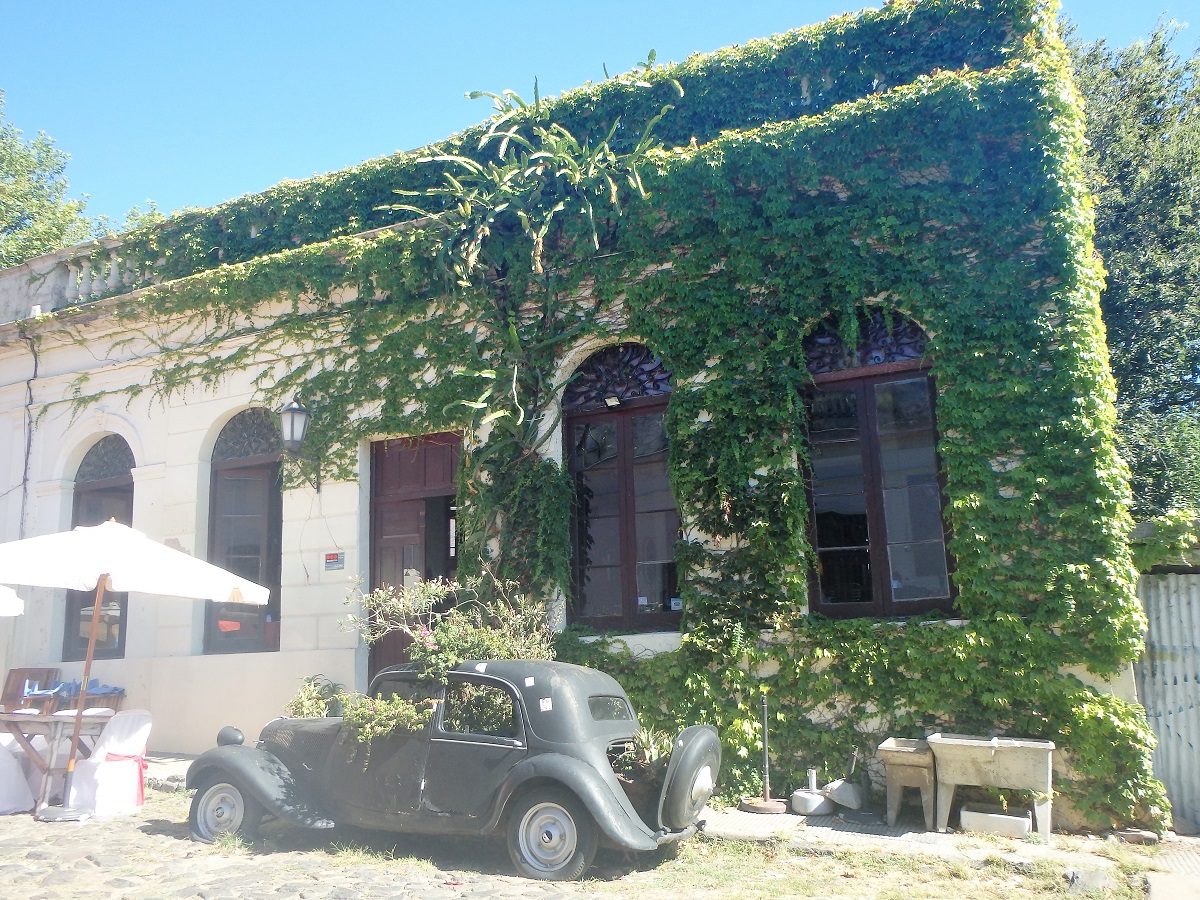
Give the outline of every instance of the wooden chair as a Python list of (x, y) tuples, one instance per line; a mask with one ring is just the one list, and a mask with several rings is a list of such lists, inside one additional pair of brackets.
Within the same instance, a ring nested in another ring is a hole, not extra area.
[(0, 711), (9, 711), (22, 708), (29, 708), (30, 704), (25, 695), (25, 684), (36, 685), (45, 689), (58, 679), (59, 672), (58, 668), (13, 668), (8, 672), (0, 699)]

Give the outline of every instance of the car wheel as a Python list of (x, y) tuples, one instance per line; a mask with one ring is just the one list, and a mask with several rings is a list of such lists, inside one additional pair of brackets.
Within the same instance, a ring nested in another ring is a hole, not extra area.
[(189, 817), (189, 826), (192, 839), (204, 843), (213, 843), (221, 834), (232, 833), (247, 838), (252, 838), (260, 825), (264, 812), (263, 806), (236, 783), (225, 780), (223, 774), (201, 784), (192, 800)]
[(710, 726), (692, 726), (683, 730), (676, 739), (665, 778), (661, 798), (660, 817), (662, 825), (673, 830), (681, 830), (695, 823), (714, 790), (716, 778), (720, 770), (721, 750), (718, 733)]
[(578, 879), (593, 861), (597, 847), (597, 836), (594, 822), (576, 798), (567, 791), (555, 788), (545, 788), (532, 791), (517, 800), (508, 818), (507, 840), (510, 856), (520, 875), (531, 879), (561, 881)]

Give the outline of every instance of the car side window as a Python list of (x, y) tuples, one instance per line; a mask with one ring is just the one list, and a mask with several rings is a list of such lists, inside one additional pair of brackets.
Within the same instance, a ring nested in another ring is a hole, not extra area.
[(448, 733), (477, 735), (513, 739), (520, 739), (521, 731), (514, 698), (499, 685), (465, 682), (459, 682), (448, 685), (441, 729)]

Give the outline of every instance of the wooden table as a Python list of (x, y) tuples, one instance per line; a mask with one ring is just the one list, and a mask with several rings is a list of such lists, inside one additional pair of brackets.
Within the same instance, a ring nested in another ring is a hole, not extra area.
[[(75, 719), (73, 712), (66, 714), (33, 714), (14, 712), (0, 712), (0, 727), (10, 733), (42, 774), (42, 780), (34, 812), (47, 805), (55, 771), (60, 768), (58, 757), (60, 744), (65, 741), (69, 743)], [(97, 738), (111, 719), (112, 715), (85, 714), (82, 718), (79, 743), (77, 753), (79, 758), (87, 758)], [(43, 736), (48, 744), (44, 755), (32, 745), (31, 739), (36, 736)], [(91, 743), (84, 742), (84, 738), (89, 738)]]

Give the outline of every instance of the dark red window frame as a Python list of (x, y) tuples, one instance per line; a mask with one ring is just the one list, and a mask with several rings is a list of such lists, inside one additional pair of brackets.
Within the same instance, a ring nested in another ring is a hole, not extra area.
[[(212, 483), (210, 493), (210, 528), (209, 561), (268, 588), (272, 591), (266, 607), (240, 603), (207, 602), (204, 647), (207, 654), (271, 651), (279, 650), (282, 530), (282, 500), (280, 454), (270, 453), (249, 457), (217, 461), (212, 464)], [(236, 522), (243, 526), (251, 519), (256, 519), (258, 546), (257, 563), (252, 565), (249, 557), (232, 553), (231, 534)], [(232, 513), (229, 505), (246, 479), (262, 482), (263, 503), (259, 509), (246, 513)]]
[[(940, 458), (937, 454), (936, 392), (927, 362), (920, 360), (903, 360), (870, 366), (843, 369), (814, 376), (812, 393), (825, 389), (856, 390), (861, 418), (860, 439), (862, 448), (867, 532), (862, 543), (846, 548), (847, 553), (865, 547), (869, 561), (869, 595), (863, 602), (848, 601), (828, 602), (822, 589), (821, 546), (819, 541), (813, 470), (808, 472), (808, 493), (810, 508), (810, 542), (818, 558), (818, 565), (810, 574), (810, 610), (834, 618), (875, 617), (903, 617), (938, 610), (952, 612), (954, 603), (953, 560), (947, 548), (948, 534), (944, 519), (945, 487)], [(945, 557), (947, 588), (944, 596), (908, 600), (894, 599), (880, 456), (880, 440), (876, 425), (877, 412), (873, 397), (874, 387), (879, 384), (910, 380), (923, 376), (927, 385), (932, 420), (929, 432), (934, 449), (943, 552)], [(835, 547), (828, 555), (839, 552)]]
[[(73, 499), (73, 526), (95, 526), (112, 519), (132, 527), (134, 486), (132, 475), (126, 474), (76, 484)], [(101, 615), (101, 629), (93, 655), (95, 659), (124, 659), (128, 621), (128, 592), (105, 592)], [(62, 657), (65, 662), (85, 660), (92, 608), (95, 598), (95, 591), (68, 591)], [(113, 641), (110, 636), (113, 629), (117, 632)]]
[[(582, 411), (565, 416), (564, 431), (569, 448), (568, 464), (576, 484), (577, 497), (572, 521), (573, 559), (573, 589), (576, 602), (571, 605), (570, 620), (604, 631), (651, 631), (678, 629), (682, 618), (682, 610), (639, 612), (637, 574), (638, 567), (636, 472), (632, 426), (634, 417), (666, 412), (668, 396), (659, 396), (624, 401), (616, 409)], [(621, 611), (620, 615), (589, 615), (578, 599), (586, 596), (587, 561), (583, 550), (586, 540), (586, 505), (582, 498), (584, 476), (575, 437), (575, 426), (587, 423), (613, 423), (617, 430), (616, 476), (617, 481), (619, 564)], [(678, 597), (679, 587), (673, 561), (666, 563), (666, 592)], [(678, 537), (677, 532), (669, 542), (671, 556)], [(662, 599), (647, 598), (651, 604), (662, 605)]]

